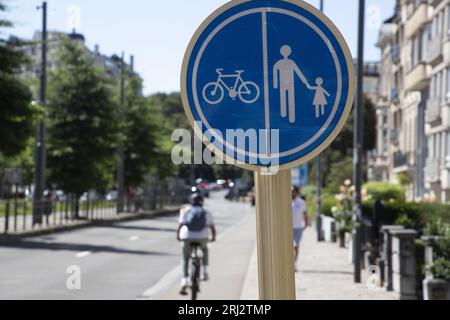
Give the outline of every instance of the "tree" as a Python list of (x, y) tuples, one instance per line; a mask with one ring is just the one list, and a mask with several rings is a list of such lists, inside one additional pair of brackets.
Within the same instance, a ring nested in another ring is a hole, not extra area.
[(338, 161), (333, 163), (329, 171), (329, 173), (326, 177), (326, 191), (331, 194), (338, 193), (341, 185), (342, 185), (346, 179), (354, 180), (352, 179), (353, 167), (353, 162), (351, 157), (345, 157)]
[[(330, 176), (332, 168), (338, 165), (346, 164), (346, 169), (351, 164), (351, 160), (353, 153), (353, 127), (354, 117), (352, 112), (342, 130), (336, 138), (326, 150), (321, 155), (321, 169), (322, 185), (326, 186), (331, 183), (330, 189), (335, 190), (336, 185), (339, 185), (342, 181), (331, 182), (331, 178)], [(376, 127), (375, 118), (376, 118), (374, 106), (370, 99), (365, 96), (363, 98), (363, 114), (362, 158), (363, 166), (366, 166), (366, 161), (367, 151), (372, 150), (375, 145)], [(311, 164), (310, 177), (311, 181), (315, 181), (314, 178), (316, 162), (312, 160)], [(347, 170), (343, 170), (346, 174), (347, 178), (352, 178), (352, 174)], [(342, 172), (340, 173), (335, 170), (331, 176), (342, 176)], [(367, 177), (363, 176), (363, 180)], [(351, 159), (349, 160), (343, 161), (346, 159)]]
[(124, 134), (125, 168), (124, 178), (126, 187), (136, 187), (143, 183), (146, 175), (150, 173), (152, 167), (157, 166), (160, 155), (160, 147), (158, 141), (159, 130), (156, 117), (153, 116), (152, 111), (149, 106), (148, 100), (142, 95), (142, 80), (137, 74), (129, 74), (126, 90)]
[(103, 70), (96, 67), (92, 58), (81, 43), (62, 36), (58, 53), (56, 70), (50, 74), (48, 107), (49, 111), (48, 154), (49, 180), (67, 192), (75, 194), (77, 200), (83, 192), (92, 189), (102, 190), (111, 184), (117, 161), (117, 145), (119, 128), (118, 123), (118, 108)]
[[(25, 57), (17, 48), (22, 43), (13, 37), (8, 40), (0, 38), (0, 137), (0, 153), (7, 157), (15, 156), (22, 152), (26, 147), (29, 139), (34, 133), (35, 120), (40, 110), (32, 104), (32, 97), (29, 89), (16, 75), (20, 68), (26, 61)], [(0, 19), (0, 27), (10, 27), (13, 25), (8, 21)], [(0, 12), (7, 10), (5, 5), (0, 2)]]

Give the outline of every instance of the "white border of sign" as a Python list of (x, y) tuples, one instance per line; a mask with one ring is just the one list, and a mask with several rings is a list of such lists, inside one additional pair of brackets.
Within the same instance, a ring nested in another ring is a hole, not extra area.
[[(348, 83), (347, 100), (341, 117), (333, 130), (323, 142), (313, 150), (304, 156), (289, 163), (278, 165), (278, 169), (288, 169), (304, 163), (314, 158), (330, 145), (339, 133), (346, 122), (351, 111), (355, 93), (355, 75), (353, 61), (350, 51), (342, 35), (335, 25), (319, 10), (305, 2), (298, 0), (278, 0), (296, 5), (312, 13), (324, 23), (330, 30), (338, 42), (343, 52), (345, 58), (348, 74)], [(233, 7), (254, 0), (232, 0), (216, 10), (206, 18), (198, 28), (190, 41), (184, 56), (181, 75), (181, 94), (184, 111), (188, 118), (190, 124), (197, 136), (202, 140), (203, 134), (202, 129), (198, 127), (192, 114), (187, 93), (187, 72), (193, 49), (200, 36), (211, 22), (222, 13)], [(260, 166), (246, 163), (231, 157), (215, 146), (212, 142), (206, 146), (218, 156), (226, 160), (227, 163), (234, 164), (245, 169), (249, 169), (255, 171), (266, 171), (268, 166)]]

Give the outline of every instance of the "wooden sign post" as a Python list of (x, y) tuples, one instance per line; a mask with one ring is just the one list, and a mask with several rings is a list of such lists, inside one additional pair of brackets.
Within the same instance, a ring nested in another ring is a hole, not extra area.
[(257, 241), (258, 269), (259, 279), (259, 298), (262, 300), (270, 300), (274, 299), (285, 300), (295, 299), (294, 261), (291, 192), (291, 169), (280, 170), (277, 174), (269, 175), (265, 175), (255, 171), (256, 211)]

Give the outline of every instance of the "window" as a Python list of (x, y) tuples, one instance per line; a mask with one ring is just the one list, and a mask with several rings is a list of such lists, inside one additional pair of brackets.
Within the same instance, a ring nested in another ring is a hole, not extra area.
[(443, 12), (442, 10), (438, 13), (437, 18), (437, 33), (438, 35), (442, 34), (443, 26)]
[(450, 37), (450, 4), (447, 8), (447, 24), (448, 34)]
[(450, 67), (448, 67), (447, 70), (447, 84), (446, 89), (447, 87), (446, 93), (447, 97), (447, 101), (450, 101)]
[(440, 159), (440, 135), (439, 133), (435, 135), (435, 159)]
[(447, 148), (446, 152), (447, 151), (446, 153), (447, 157), (450, 157), (450, 132), (448, 132), (447, 135)]
[(387, 130), (383, 130), (383, 142), (382, 149), (384, 154), (388, 151), (387, 148), (388, 141), (387, 140)]
[(416, 35), (414, 35), (412, 39), (412, 66), (415, 66), (419, 61), (419, 45), (418, 36)]
[(421, 58), (426, 57), (427, 50), (428, 46), (428, 30), (427, 32), (428, 27), (427, 27), (421, 31)]
[(442, 74), (440, 71), (438, 74), (437, 72), (436, 79), (436, 97), (438, 97), (438, 99), (441, 95), (441, 90), (442, 86), (441, 85), (442, 81), (441, 83)]
[(437, 20), (436, 16), (432, 19), (431, 30), (431, 37), (432, 39), (436, 36), (437, 32)]
[(441, 160), (440, 162), (442, 165), (445, 164), (446, 152), (446, 136), (445, 132), (442, 132), (441, 135)]
[(430, 97), (435, 97), (435, 78), (436, 77), (432, 76), (430, 82), (430, 86), (429, 91)]

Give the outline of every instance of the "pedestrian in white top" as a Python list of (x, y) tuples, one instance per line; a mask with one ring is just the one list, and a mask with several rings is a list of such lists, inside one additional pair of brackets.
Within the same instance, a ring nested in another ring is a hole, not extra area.
[(293, 223), (293, 233), (294, 255), (294, 267), (297, 272), (297, 261), (299, 253), (299, 247), (302, 236), (303, 231), (308, 225), (308, 218), (305, 201), (301, 198), (299, 192), (299, 188), (293, 185), (292, 190), (292, 201)]

